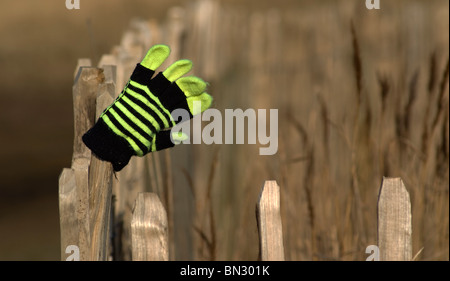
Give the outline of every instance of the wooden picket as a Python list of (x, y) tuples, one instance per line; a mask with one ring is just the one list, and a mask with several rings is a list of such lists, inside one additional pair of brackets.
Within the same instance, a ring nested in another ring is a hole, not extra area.
[(168, 223), (167, 214), (158, 196), (154, 193), (147, 192), (145, 193), (139, 193), (136, 202), (133, 212), (133, 216), (131, 221), (132, 257), (134, 261), (169, 261), (168, 228)]
[(380, 258), (383, 261), (410, 261), (412, 258), (412, 223), (411, 206), (409, 194), (400, 178), (384, 178), (382, 184), (380, 191), (378, 203), (378, 243)]
[(259, 202), (257, 204), (257, 216), (260, 245), (260, 250), (261, 260), (266, 261), (284, 261), (284, 252), (281, 217), (280, 200), (280, 188), (275, 181), (266, 181), (261, 191)]

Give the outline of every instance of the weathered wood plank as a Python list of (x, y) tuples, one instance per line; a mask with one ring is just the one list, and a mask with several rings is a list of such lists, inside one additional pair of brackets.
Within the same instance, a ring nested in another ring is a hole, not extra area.
[(383, 178), (383, 180), (378, 201), (378, 243), (380, 255), (380, 260), (385, 261), (409, 261), (412, 257), (412, 243), (411, 206), (409, 194), (400, 178)]
[(131, 227), (132, 261), (168, 261), (169, 257), (168, 232), (168, 227), (167, 214), (158, 196), (154, 193), (145, 192), (138, 194), (132, 216)]
[(284, 261), (285, 258), (284, 253), (282, 226), (280, 208), (280, 188), (275, 181), (266, 181), (262, 189), (259, 200), (257, 204), (257, 216), (260, 244), (260, 250), (261, 260), (266, 261)]
[[(61, 173), (59, 190), (61, 221), (62, 252), (65, 256), (65, 250), (67, 246), (73, 245), (79, 248), (80, 260), (87, 260), (91, 259), (91, 237), (89, 221), (89, 169), (91, 152), (83, 143), (81, 137), (95, 123), (95, 100), (98, 87), (104, 78), (102, 70), (90, 67), (81, 67), (77, 66), (78, 70), (74, 83), (73, 88), (74, 124), (74, 143), (71, 169), (66, 169)], [(83, 62), (81, 60), (78, 64), (91, 64), (87, 61)]]
[(59, 179), (59, 201), (60, 223), (61, 245), (61, 259), (65, 260), (68, 255), (64, 252), (68, 246), (73, 245), (79, 248), (80, 260), (89, 260), (90, 256), (90, 243), (89, 218), (88, 185), (88, 161), (78, 161), (77, 168), (69, 168), (63, 169)]
[(86, 67), (80, 68), (75, 80), (73, 87), (74, 124), (74, 140), (72, 166), (76, 165), (76, 160), (81, 158), (90, 159), (91, 155), (91, 151), (86, 147), (82, 141), (82, 135), (95, 124), (95, 111), (96, 113), (95, 102), (99, 84), (103, 82), (104, 79), (103, 70), (98, 68)]
[(69, 168), (64, 168), (59, 178), (59, 209), (60, 225), (61, 247), (61, 260), (66, 260), (67, 256), (65, 251), (68, 246), (73, 245), (80, 245), (79, 240), (79, 230), (77, 216), (75, 216), (77, 208), (77, 198), (75, 177), (74, 170)]
[(113, 169), (111, 164), (93, 157), (91, 160), (89, 185), (90, 191), (89, 201), (90, 205), (90, 218), (89, 218), (91, 234), (91, 260), (99, 260), (103, 261), (108, 260), (109, 254), (109, 237), (111, 214), (112, 182)]
[(90, 213), (89, 198), (89, 171), (90, 159), (77, 159), (77, 165), (73, 167), (74, 171), (76, 187), (76, 195), (77, 193), (76, 201), (77, 207), (76, 216), (78, 221), (79, 239), (79, 244), (77, 245), (80, 249), (80, 261), (90, 260), (90, 245), (91, 239), (90, 235), (89, 218)]
[[(100, 160), (94, 156), (91, 159), (89, 174), (89, 190), (90, 218), (91, 242), (91, 260), (108, 260), (109, 254), (109, 238), (111, 215), (112, 181), (113, 169), (111, 163)], [(97, 96), (96, 105), (96, 119), (98, 119), (106, 107), (107, 107), (114, 101), (115, 91), (115, 66), (109, 65), (104, 65), (105, 83), (100, 84)]]
[(74, 77), (75, 79), (81, 67), (91, 67), (92, 65), (92, 63), (90, 59), (88, 58), (79, 58), (77, 62), (77, 67), (76, 65), (74, 73)]

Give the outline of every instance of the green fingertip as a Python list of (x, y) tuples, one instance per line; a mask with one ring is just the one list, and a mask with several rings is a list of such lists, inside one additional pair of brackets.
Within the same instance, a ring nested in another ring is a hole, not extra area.
[(187, 97), (201, 95), (199, 94), (203, 93), (207, 86), (207, 83), (200, 78), (195, 76), (190, 76), (188, 77), (183, 77), (177, 80), (176, 83), (186, 96)]
[(174, 132), (176, 133), (172, 133), (172, 140), (175, 145), (177, 145), (181, 143), (181, 142), (186, 140), (190, 137), (188, 135), (182, 132)]
[(187, 73), (191, 70), (193, 66), (192, 61), (184, 59), (183, 60), (179, 60), (174, 63), (166, 69), (163, 73), (164, 76), (171, 82), (173, 82), (181, 77)]
[(143, 60), (142, 59), (141, 65), (149, 69), (154, 71), (155, 70), (165, 61), (170, 54), (170, 49), (168, 46), (164, 45), (154, 45), (154, 46), (150, 48)]
[(200, 95), (189, 97), (187, 98), (187, 102), (192, 115), (196, 115), (202, 112), (203, 112), (211, 106), (213, 99), (208, 93), (204, 92)]

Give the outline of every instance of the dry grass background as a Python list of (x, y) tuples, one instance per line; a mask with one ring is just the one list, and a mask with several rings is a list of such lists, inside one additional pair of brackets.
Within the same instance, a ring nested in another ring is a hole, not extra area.
[[(418, 260), (449, 260), (448, 182), (448, 58), (449, 8), (446, 0), (382, 1), (381, 11), (367, 11), (362, 0), (318, 1), (253, 1), (223, 0), (211, 26), (212, 34), (194, 32), (186, 37), (181, 55), (193, 59), (197, 74), (209, 80), (216, 108), (279, 108), (279, 152), (273, 156), (258, 156), (258, 146), (242, 145), (196, 145), (174, 148), (191, 150), (194, 166), (187, 178), (194, 188), (196, 233), (200, 233), (210, 241), (198, 240), (193, 247), (195, 259), (257, 259), (255, 204), (264, 180), (276, 179), (281, 187), (286, 258), (290, 260), (364, 260), (366, 246), (376, 244), (376, 201), (382, 176), (402, 176), (411, 195), (413, 215), (413, 254), (424, 248)], [(90, 57), (96, 60), (118, 43), (131, 18), (140, 17), (163, 21), (169, 7), (177, 3), (191, 8), (190, 1), (107, 1), (81, 1), (81, 11), (67, 11), (62, 0), (50, 0), (44, 4), (27, 1), (5, 1), (0, 12), (0, 74), (2, 85), (0, 96), (0, 259), (59, 259), (59, 245), (57, 194), (57, 178), (62, 168), (70, 165), (72, 142), (72, 108), (71, 89), (73, 73), (77, 57)], [(209, 215), (204, 215), (211, 204), (215, 228), (212, 236)]]

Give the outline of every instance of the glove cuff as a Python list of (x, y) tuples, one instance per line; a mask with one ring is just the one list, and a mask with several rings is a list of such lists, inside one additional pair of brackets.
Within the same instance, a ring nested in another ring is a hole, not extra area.
[(108, 127), (101, 117), (92, 128), (83, 135), (82, 139), (86, 146), (93, 152), (95, 156), (102, 160), (107, 161), (112, 163), (114, 171), (120, 171), (127, 165), (131, 157), (135, 154), (133, 150), (125, 140), (117, 135)]

